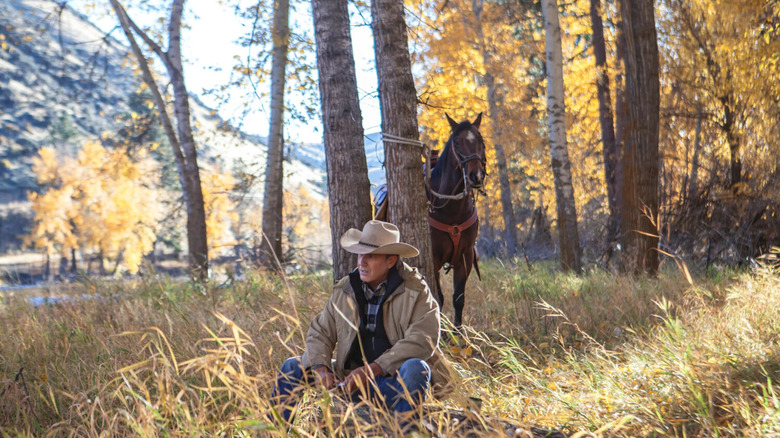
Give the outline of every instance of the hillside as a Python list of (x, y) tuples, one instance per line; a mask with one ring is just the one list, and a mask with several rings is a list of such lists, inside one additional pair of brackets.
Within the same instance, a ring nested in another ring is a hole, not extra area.
[[(61, 153), (71, 153), (83, 140), (99, 138), (104, 132), (116, 132), (120, 127), (117, 118), (130, 112), (128, 98), (138, 88), (139, 80), (132, 70), (132, 63), (127, 59), (128, 49), (111, 35), (106, 35), (84, 16), (67, 7), (48, 0), (0, 0), (0, 253), (17, 250), (20, 243), (18, 235), (29, 228), (31, 215), (26, 193), (37, 189), (32, 169), (32, 160), (41, 146), (56, 146)], [(227, 129), (224, 122), (194, 96), (190, 103), (201, 165), (214, 163), (225, 170), (240, 168), (242, 172), (256, 176), (259, 182), (252, 185), (247, 208), (258, 208), (262, 198), (262, 176), (265, 167), (266, 147), (264, 139)], [(294, 145), (286, 165), (286, 188), (294, 193), (303, 186), (313, 198), (323, 200), (326, 195), (325, 165), (317, 165), (316, 160), (297, 160)], [(68, 127), (76, 136), (65, 145), (55, 141), (54, 133), (64, 122), (68, 121)], [(308, 153), (324, 162), (324, 157), (316, 157), (323, 150), (320, 145)]]
[[(382, 134), (378, 133), (366, 133), (364, 136), (364, 144), (368, 169), (368, 175), (373, 193), (380, 185), (384, 184), (386, 176), (384, 166), (384, 145), (380, 138)], [(326, 164), (324, 148), (323, 144), (302, 144), (296, 146), (292, 151), (291, 155), (294, 159), (298, 160), (307, 165), (322, 169), (326, 169)]]

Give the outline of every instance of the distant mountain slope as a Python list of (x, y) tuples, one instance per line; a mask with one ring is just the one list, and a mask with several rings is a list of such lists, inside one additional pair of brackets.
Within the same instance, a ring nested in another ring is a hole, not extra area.
[[(381, 185), (385, 183), (384, 154), (384, 147), (380, 133), (373, 133), (364, 135), (364, 141), (368, 170), (368, 174), (373, 193)], [(290, 156), (310, 166), (326, 169), (326, 164), (324, 147), (321, 143), (313, 144), (306, 144), (297, 145), (290, 151)]]
[[(77, 146), (83, 139), (100, 137), (103, 132), (114, 132), (119, 128), (115, 117), (129, 112), (128, 99), (139, 83), (126, 56), (128, 48), (90, 23), (86, 17), (51, 0), (0, 0), (0, 253), (19, 246), (17, 235), (23, 233), (29, 225), (31, 214), (26, 198), (26, 191), (37, 189), (32, 169), (32, 160), (40, 147), (53, 144), (52, 129), (64, 116), (70, 119), (77, 136), (70, 144)], [(267, 148), (263, 139), (224, 129), (224, 122), (193, 96), (191, 106), (201, 163), (217, 163), (226, 170), (240, 166), (243, 171), (263, 178)], [(296, 159), (293, 154), (285, 164), (285, 185), (289, 190), (304, 186), (314, 198), (324, 199), (326, 195), (325, 167), (303, 160)], [(252, 198), (261, 198), (262, 184), (256, 184)], [(310, 151), (312, 160), (316, 160), (318, 151)]]
[(4, 35), (5, 50), (0, 50), (0, 161), (0, 189), (7, 190), (36, 187), (30, 168), (30, 160), (40, 146), (50, 143), (49, 130), (62, 115), (69, 115), (81, 136), (99, 136), (101, 132), (113, 128), (115, 115), (128, 112), (126, 100), (137, 84), (131, 73), (121, 60), (126, 50), (114, 38), (104, 38), (103, 33), (83, 18), (67, 8), (58, 14), (58, 5), (49, 1), (22, 1), (0, 0), (0, 34)]

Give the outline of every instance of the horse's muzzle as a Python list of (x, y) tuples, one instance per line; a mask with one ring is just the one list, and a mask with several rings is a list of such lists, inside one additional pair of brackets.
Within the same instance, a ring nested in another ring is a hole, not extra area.
[(485, 173), (481, 170), (477, 170), (469, 173), (468, 178), (470, 186), (477, 189), (482, 188), (484, 183)]

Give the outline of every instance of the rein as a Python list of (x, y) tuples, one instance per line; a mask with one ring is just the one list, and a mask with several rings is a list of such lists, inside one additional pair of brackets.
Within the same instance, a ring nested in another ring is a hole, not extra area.
[[(457, 190), (457, 186), (453, 193), (449, 195), (440, 194), (432, 189), (429, 185), (431, 173), (430, 165), (426, 165), (425, 186), (434, 197), (447, 200), (443, 204), (438, 206), (434, 205), (435, 200), (429, 198), (429, 209), (432, 213), (435, 209), (440, 209), (446, 206), (450, 200), (460, 200), (472, 195), (472, 188), (469, 187), (465, 166), (469, 161), (478, 160), (482, 162), (484, 169), (486, 165), (485, 161), (479, 154), (473, 154), (462, 158), (455, 148), (455, 142), (452, 138), (448, 141), (451, 150), (453, 158), (457, 164), (457, 168), (461, 169), (463, 177), (463, 182), (464, 186), (462, 192), (455, 194)], [(430, 148), (425, 146), (427, 155), (426, 162), (430, 164)], [(485, 194), (484, 190), (477, 189), (483, 194)]]
[[(458, 167), (462, 170), (464, 186), (460, 193), (455, 193), (457, 189), (450, 194), (443, 194), (433, 190), (430, 184), (431, 174), (430, 158), (431, 150), (429, 146), (419, 140), (406, 138), (383, 132), (379, 135), (383, 143), (394, 143), (398, 144), (418, 147), (422, 148), (426, 159), (426, 172), (424, 176), (425, 187), (432, 196), (428, 199), (429, 208), (431, 211), (442, 208), (448, 204), (450, 200), (458, 200), (463, 199), (471, 195), (465, 168), (465, 164), (474, 160), (481, 160), (484, 169), (486, 164), (484, 158), (477, 154), (473, 154), (462, 158), (455, 148), (454, 140), (450, 139), (451, 143), (452, 154)], [(446, 200), (444, 204), (439, 206), (433, 205), (434, 200), (430, 198), (437, 198)], [(485, 190), (480, 190), (483, 194)]]
[[(430, 196), (427, 196), (430, 213), (447, 205), (450, 201), (463, 199), (469, 196), (473, 196), (473, 192), (468, 183), (465, 166), (469, 161), (480, 160), (484, 168), (486, 164), (484, 158), (478, 154), (473, 154), (462, 158), (455, 148), (455, 141), (451, 138), (448, 142), (451, 149), (453, 158), (457, 166), (462, 171), (464, 187), (462, 191), (456, 194), (457, 186), (451, 195), (441, 194), (432, 189), (430, 184), (431, 174), (431, 149), (419, 140), (409, 139), (388, 134), (383, 132), (381, 138), (383, 142), (419, 147), (423, 149), (426, 161), (424, 180), (425, 186)], [(461, 238), (462, 232), (472, 227), (478, 219), (478, 211), (475, 207), (472, 214), (464, 223), (451, 225), (436, 220), (429, 215), (428, 222), (431, 227), (449, 234), (453, 244), (453, 258), (450, 262), (450, 266), (454, 265), (455, 257)], [(439, 206), (434, 205), (435, 198), (444, 199), (444, 204)], [(484, 190), (479, 191), (484, 194)]]

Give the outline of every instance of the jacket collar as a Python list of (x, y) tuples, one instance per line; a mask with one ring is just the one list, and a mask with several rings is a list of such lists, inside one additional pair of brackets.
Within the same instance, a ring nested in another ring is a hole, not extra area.
[[(397, 265), (390, 269), (386, 283), (385, 300), (387, 300), (398, 288), (404, 281), (403, 277), (399, 274)], [(349, 281), (353, 293), (358, 294), (358, 293), (362, 294), (363, 292), (362, 286), (363, 282), (360, 278), (358, 268), (357, 268), (349, 274)]]

